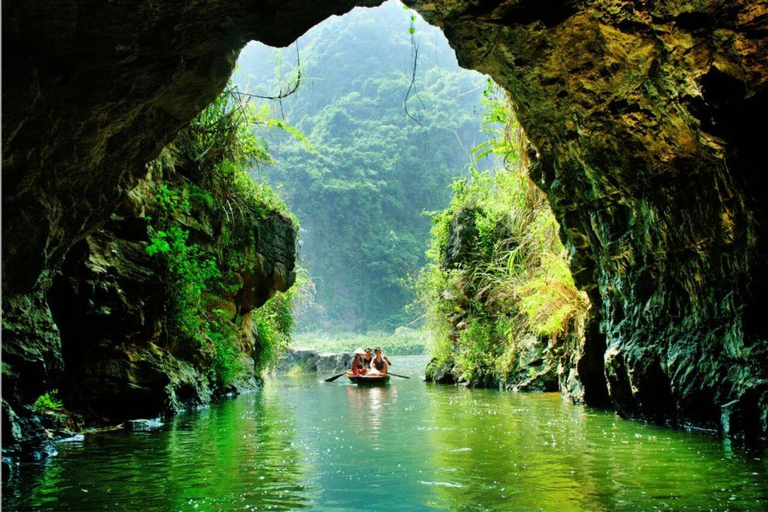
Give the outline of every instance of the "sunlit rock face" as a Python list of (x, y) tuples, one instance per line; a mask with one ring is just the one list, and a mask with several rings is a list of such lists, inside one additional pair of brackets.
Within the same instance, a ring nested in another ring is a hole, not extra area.
[(716, 427), (723, 420), (731, 430), (765, 435), (768, 424), (768, 332), (760, 295), (766, 291), (766, 139), (768, 59), (768, 6), (754, 2), (714, 1), (636, 3), (596, 1), (416, 2), (423, 15), (442, 27), (463, 65), (489, 74), (510, 92), (521, 122), (532, 143), (533, 177), (548, 194), (573, 258), (573, 275), (599, 309), (600, 333), (594, 333), (579, 368), (589, 399), (600, 400), (603, 381), (618, 412), (628, 416)]
[[(765, 3), (742, 1), (607, 2), (410, 0), (430, 21), (442, 27), (463, 65), (491, 74), (510, 93), (531, 143), (534, 177), (548, 194), (573, 257), (574, 278), (588, 291), (598, 313), (578, 368), (588, 401), (599, 403), (609, 397), (623, 415), (667, 421), (726, 426), (732, 431), (765, 434), (768, 429), (768, 326), (759, 301), (766, 284), (765, 156), (768, 19)], [(240, 48), (249, 39), (285, 45), (327, 16), (348, 11), (355, 1), (149, 2), (75, 2), (60, 6), (33, 0), (8, 4), (3, 11), (3, 263), (4, 349), (20, 355), (12, 368), (3, 371), (4, 389), (16, 389), (25, 375), (50, 375), (62, 366), (54, 327), (43, 298), (47, 280), (72, 245), (99, 227), (144, 173), (144, 165), (224, 87)], [(38, 308), (40, 322), (15, 321), (29, 305)], [(27, 353), (23, 348), (32, 341), (40, 349)]]

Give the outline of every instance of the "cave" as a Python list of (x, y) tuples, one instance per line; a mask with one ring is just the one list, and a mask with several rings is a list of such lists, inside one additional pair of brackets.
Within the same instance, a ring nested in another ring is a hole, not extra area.
[[(768, 324), (761, 305), (768, 267), (766, 201), (768, 54), (768, 7), (746, 1), (616, 3), (594, 0), (587, 2), (408, 0), (407, 4), (444, 31), (462, 66), (486, 73), (509, 92), (530, 143), (531, 177), (544, 190), (560, 223), (576, 283), (588, 293), (594, 309), (584, 356), (577, 366), (590, 405), (612, 405), (623, 416), (671, 424), (730, 430), (728, 434), (764, 437), (768, 432)], [(106, 222), (116, 206), (145, 174), (146, 164), (224, 88), (243, 45), (252, 40), (283, 47), (327, 17), (381, 1), (282, 2), (132, 3), (75, 2), (53, 8), (40, 0), (3, 6), (3, 396), (12, 408), (28, 403), (63, 375), (60, 338), (46, 298), (54, 275), (70, 249)]]

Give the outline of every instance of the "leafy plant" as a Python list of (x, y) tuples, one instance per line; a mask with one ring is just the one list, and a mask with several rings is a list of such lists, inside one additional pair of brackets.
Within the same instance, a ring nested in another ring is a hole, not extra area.
[(259, 343), (256, 349), (257, 359), (261, 362), (260, 369), (264, 369), (281, 355), (288, 346), (291, 340), (291, 333), (294, 323), (292, 310), (295, 293), (294, 289), (284, 293), (279, 292), (260, 308), (252, 313), (252, 320), (256, 328)]
[[(192, 344), (198, 347), (209, 345), (213, 356), (208, 378), (219, 390), (232, 383), (241, 371), (241, 332), (228, 313), (216, 305), (231, 300), (243, 284), (239, 274), (254, 270), (254, 259), (247, 255), (256, 244), (253, 226), (272, 216), (282, 216), (297, 222), (280, 198), (266, 183), (258, 183), (248, 175), (250, 166), (271, 164), (272, 160), (264, 140), (254, 134), (254, 125), (266, 125), (295, 133), (285, 122), (271, 120), (253, 108), (230, 87), (202, 112), (150, 166), (151, 171), (164, 176), (155, 193), (156, 211), (147, 228), (149, 242), (145, 250), (150, 257), (162, 259), (166, 272), (164, 280), (166, 290), (168, 318), (166, 333), (176, 347)], [(290, 309), (274, 306), (282, 299), (275, 299), (254, 315), (264, 325), (259, 327), (259, 362), (265, 365), (277, 351), (272, 345), (287, 344), (280, 337), (290, 333)], [(216, 218), (208, 223), (218, 227), (214, 247), (208, 241), (204, 244), (190, 226), (199, 221), (189, 219), (201, 209)]]
[(233, 323), (229, 320), (227, 312), (214, 308), (208, 318), (206, 334), (213, 344), (214, 348), (214, 360), (211, 370), (211, 380), (220, 387), (224, 387), (230, 384), (242, 370), (239, 360), (241, 349), (238, 341), (241, 334)]
[(33, 408), (38, 412), (56, 411), (60, 411), (64, 409), (63, 403), (58, 396), (58, 390), (54, 389), (38, 397), (33, 404)]

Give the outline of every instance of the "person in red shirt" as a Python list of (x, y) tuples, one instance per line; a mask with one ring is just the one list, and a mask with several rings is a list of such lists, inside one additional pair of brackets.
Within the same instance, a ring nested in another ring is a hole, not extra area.
[(355, 376), (367, 373), (367, 371), (363, 364), (363, 360), (362, 356), (364, 355), (364, 351), (361, 349), (357, 349), (354, 353), (354, 358), (351, 367), (353, 376)]

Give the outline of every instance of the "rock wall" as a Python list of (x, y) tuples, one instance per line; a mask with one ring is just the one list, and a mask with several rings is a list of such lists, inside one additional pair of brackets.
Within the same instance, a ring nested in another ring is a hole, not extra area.
[(606, 389), (620, 414), (678, 424), (689, 423), (716, 428), (725, 415), (730, 428), (764, 436), (768, 431), (768, 330), (760, 296), (766, 285), (766, 127), (768, 68), (768, 5), (749, 1), (637, 2), (421, 1), (410, 1), (430, 20), (442, 27), (463, 65), (489, 74), (511, 93), (520, 121), (532, 143), (533, 177), (548, 195), (573, 258), (572, 270), (578, 285), (587, 290), (600, 314), (579, 366), (589, 402), (598, 401)]
[[(170, 332), (169, 296), (175, 283), (169, 281), (164, 259), (147, 253), (149, 222), (161, 215), (157, 197), (162, 186), (182, 191), (186, 178), (167, 170), (162, 178), (149, 173), (120, 205), (105, 226), (72, 247), (48, 294), (52, 315), (60, 331), (64, 372), (59, 387), (67, 406), (79, 412), (116, 421), (139, 417), (154, 417), (163, 412), (209, 401), (220, 389), (213, 389), (209, 375), (215, 359), (215, 349), (211, 339), (201, 343)], [(216, 297), (213, 306), (226, 313), (226, 321), (241, 334), (238, 349), (242, 369), (233, 387), (242, 389), (255, 387), (260, 379), (256, 371), (258, 336), (252, 327), (250, 312), (262, 305), (278, 291), (287, 291), (295, 280), (296, 229), (290, 220), (274, 212), (255, 224), (240, 227), (256, 233), (254, 246), (238, 245), (237, 250), (244, 260), (231, 280), (240, 285)], [(200, 200), (194, 203), (190, 214), (175, 213), (176, 220), (188, 229), (190, 242), (214, 255), (222, 249), (224, 214)]]
[[(765, 3), (737, 0), (635, 2), (596, 0), (581, 2), (517, 0), (408, 0), (432, 22), (442, 27), (464, 66), (486, 72), (511, 93), (531, 144), (535, 179), (548, 194), (573, 257), (573, 274), (599, 311), (578, 367), (588, 401), (597, 402), (607, 395), (624, 416), (715, 426), (724, 418), (732, 431), (763, 435), (768, 431), (768, 325), (759, 300), (766, 283), (766, 105), (768, 18)], [(239, 50), (248, 39), (285, 45), (326, 17), (369, 2), (292, 0), (287, 2), (214, 0), (209, 2), (97, 2), (86, 0), (58, 5), (32, 0), (3, 5), (3, 346), (11, 362), (3, 370), (4, 390), (41, 387), (61, 369), (56, 333), (44, 300), (50, 278), (69, 248), (102, 225), (144, 173), (143, 167), (224, 86)]]

